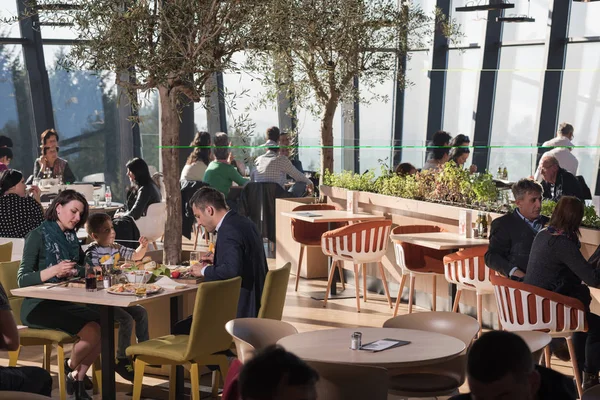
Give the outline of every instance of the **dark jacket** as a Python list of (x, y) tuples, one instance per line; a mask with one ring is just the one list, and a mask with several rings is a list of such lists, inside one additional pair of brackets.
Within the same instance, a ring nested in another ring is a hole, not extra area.
[[(541, 378), (541, 383), (536, 398), (538, 400), (548, 400), (552, 399), (569, 400), (575, 400), (578, 396), (572, 379), (558, 372), (551, 369), (536, 365), (535, 367)], [(450, 400), (468, 400), (472, 399), (471, 393), (467, 393), (451, 397)]]
[(546, 181), (542, 181), (543, 190), (543, 198), (557, 201), (563, 196), (574, 196), (582, 200), (583, 200), (585, 196), (577, 178), (574, 175), (560, 167), (556, 177), (554, 195), (551, 189), (552, 185)]
[(191, 240), (191, 233), (193, 229), (193, 225), (195, 220), (192, 209), (191, 205), (189, 204), (190, 198), (194, 195), (196, 191), (203, 187), (208, 186), (205, 182), (200, 181), (196, 181), (180, 180), (181, 189), (182, 211), (182, 235)]
[(206, 281), (226, 280), (239, 276), (243, 277), (237, 313), (237, 318), (257, 317), (261, 304), (261, 298), (266, 276), (268, 269), (262, 239), (259, 235), (253, 222), (246, 218), (241, 216), (234, 211), (229, 211), (218, 230), (214, 256), (214, 265), (206, 268), (204, 274)]
[(532, 285), (567, 296), (579, 299), (585, 306), (589, 306), (591, 299), (589, 288), (581, 282), (593, 287), (600, 287), (600, 268), (597, 267), (600, 254), (600, 245), (588, 262), (580, 251), (579, 244), (563, 235), (553, 235), (546, 229), (539, 232), (533, 243), (524, 283)]
[[(536, 232), (519, 216), (516, 211), (505, 215), (494, 220), (491, 225), (489, 242), (489, 248), (485, 255), (485, 262), (488, 267), (508, 277), (510, 272), (515, 266), (525, 272), (527, 267), (531, 248)], [(548, 221), (548, 217), (541, 216), (544, 226)]]
[(145, 216), (149, 205), (162, 202), (162, 196), (157, 185), (153, 183), (149, 183), (148, 185), (142, 186), (136, 191), (132, 191), (128, 197), (127, 206), (128, 211), (123, 215), (130, 216), (135, 220), (136, 220), (143, 216)]
[(265, 238), (272, 242), (275, 242), (275, 198), (287, 198), (291, 195), (283, 189), (279, 184), (267, 182), (251, 182), (245, 185), (240, 196), (238, 209), (240, 214), (249, 218), (256, 224), (260, 237)]

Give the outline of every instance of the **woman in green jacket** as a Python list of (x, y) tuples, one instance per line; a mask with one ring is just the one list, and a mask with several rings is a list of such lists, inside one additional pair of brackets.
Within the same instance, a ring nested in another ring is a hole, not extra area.
[[(37, 285), (47, 282), (51, 283), (65, 281), (74, 276), (85, 276), (85, 257), (75, 232), (84, 225), (88, 215), (88, 204), (84, 196), (73, 190), (64, 190), (56, 197), (46, 212), (44, 221), (26, 237), (23, 255), (17, 277), (19, 287)], [(98, 312), (87, 306), (66, 302), (29, 298), (25, 298), (21, 310), (21, 318), (24, 324), (32, 328), (60, 330), (80, 338), (73, 347), (71, 358), (65, 361), (67, 388), (69, 394), (75, 393), (77, 400), (92, 398), (86, 393), (83, 381), (87, 371), (100, 354), (100, 329)]]

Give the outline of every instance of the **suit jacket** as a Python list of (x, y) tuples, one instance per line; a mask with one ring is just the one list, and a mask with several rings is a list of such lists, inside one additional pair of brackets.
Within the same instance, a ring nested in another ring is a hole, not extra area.
[[(510, 272), (515, 266), (523, 271), (526, 271), (532, 244), (537, 233), (519, 216), (515, 210), (511, 213), (503, 216), (494, 220), (491, 225), (489, 244), (488, 250), (485, 255), (485, 262), (488, 267), (508, 277)], [(547, 217), (542, 216), (542, 221), (545, 225), (548, 221)]]
[(574, 175), (560, 167), (556, 178), (554, 195), (552, 194), (551, 185), (545, 181), (542, 181), (543, 193), (543, 198), (557, 201), (563, 196), (575, 196), (583, 201), (585, 196), (577, 178)]
[(229, 211), (218, 230), (214, 256), (214, 265), (207, 267), (204, 272), (205, 280), (210, 281), (226, 280), (238, 276), (242, 276), (242, 283), (236, 318), (257, 317), (261, 304), (261, 297), (268, 269), (262, 239), (259, 235), (256, 227), (253, 222), (233, 211)]

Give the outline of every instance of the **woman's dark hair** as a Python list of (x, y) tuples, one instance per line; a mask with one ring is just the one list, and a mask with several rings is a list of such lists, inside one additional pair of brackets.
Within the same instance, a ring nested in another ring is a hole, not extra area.
[(58, 219), (57, 206), (59, 205), (63, 206), (67, 204), (72, 201), (78, 201), (83, 204), (83, 211), (80, 216), (80, 220), (74, 228), (75, 232), (79, 229), (84, 226), (87, 220), (89, 211), (89, 206), (87, 201), (84, 196), (80, 193), (69, 189), (61, 191), (58, 195), (52, 202), (48, 208), (45, 213), (45, 219), (51, 221), (57, 221)]
[(6, 191), (7, 191), (19, 183), (23, 179), (23, 175), (20, 171), (11, 169), (4, 170), (0, 174), (0, 196), (4, 195)]
[(458, 164), (457, 160), (463, 155), (466, 154), (470, 154), (470, 152), (469, 148), (463, 147), (455, 147), (450, 150), (450, 160), (453, 161)]
[(134, 182), (138, 187), (142, 187), (151, 184), (155, 184), (150, 175), (149, 169), (147, 163), (142, 159), (137, 157), (127, 162), (126, 166), (129, 170), (134, 176)]
[(416, 171), (416, 167), (410, 163), (406, 162), (402, 163), (397, 166), (395, 171), (397, 175), (403, 176), (410, 175), (413, 170)]
[(230, 151), (229, 146), (229, 139), (226, 133), (220, 132), (215, 135), (214, 142), (213, 140), (215, 158), (218, 160), (226, 160), (228, 157)]
[(562, 196), (555, 209), (548, 224), (558, 230), (570, 235), (575, 235), (580, 236), (580, 230), (579, 230), (584, 214), (584, 203), (574, 196)]
[(46, 142), (50, 137), (55, 136), (57, 141), (59, 141), (59, 136), (57, 132), (53, 129), (52, 128), (44, 131), (40, 136), (41, 145), (39, 146), (43, 148), (45, 146)]
[(186, 162), (187, 165), (191, 165), (199, 160), (208, 166), (210, 159), (210, 151), (211, 137), (209, 133), (204, 131), (198, 131), (194, 139), (190, 144), (193, 148), (192, 152), (189, 156)]
[(470, 138), (467, 136), (463, 134), (457, 134), (449, 143), (449, 145), (453, 147), (464, 146), (470, 143)]

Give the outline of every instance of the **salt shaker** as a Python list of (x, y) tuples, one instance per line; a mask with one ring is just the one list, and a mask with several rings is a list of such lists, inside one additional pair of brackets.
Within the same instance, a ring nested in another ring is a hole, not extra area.
[(112, 282), (111, 275), (107, 274), (105, 274), (103, 278), (103, 285), (106, 290), (112, 286)]
[(351, 344), (350, 348), (353, 350), (359, 350), (361, 346), (361, 342), (362, 334), (361, 332), (354, 332), (351, 336)]

